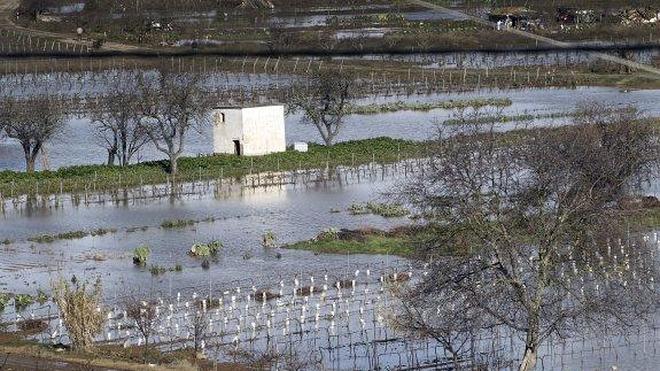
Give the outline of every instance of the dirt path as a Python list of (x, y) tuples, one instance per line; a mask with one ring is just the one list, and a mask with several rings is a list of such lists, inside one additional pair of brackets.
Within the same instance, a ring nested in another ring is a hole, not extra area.
[(43, 370), (63, 371), (80, 370), (109, 371), (121, 369), (113, 369), (80, 364), (71, 363), (62, 361), (58, 361), (35, 357), (28, 356), (6, 355), (2, 355), (0, 358), (0, 370), (5, 371)]
[[(600, 52), (591, 52), (600, 59), (650, 73), (655, 78), (660, 79), (660, 69), (650, 66)], [(451, 9), (422, 0), (409, 0), (410, 3), (433, 10), (440, 11), (444, 13), (459, 17), (463, 17), (478, 23), (494, 28), (496, 28), (495, 24), (484, 19), (466, 14), (462, 12)], [(573, 43), (564, 42), (545, 37), (528, 32), (515, 29), (507, 29), (507, 31), (520, 36), (535, 40), (542, 43), (553, 46), (563, 48), (575, 48), (577, 45)]]
[[(92, 47), (93, 42), (89, 40), (80, 39), (74, 34), (60, 33), (44, 31), (32, 29), (17, 25), (14, 21), (16, 8), (19, 6), (19, 0), (0, 0), (0, 28), (7, 30), (13, 31), (34, 37), (39, 37), (55, 39), (62, 43), (88, 48)], [(148, 50), (148, 48), (143, 48), (135, 46), (113, 42), (105, 42), (101, 50), (127, 52), (142, 50)]]

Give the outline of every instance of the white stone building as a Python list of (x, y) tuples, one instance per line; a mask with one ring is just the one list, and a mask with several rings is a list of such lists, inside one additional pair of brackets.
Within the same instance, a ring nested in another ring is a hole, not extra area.
[(284, 105), (270, 105), (268, 106), (240, 107), (224, 107), (216, 108), (212, 113), (213, 121), (214, 153), (231, 154), (253, 156), (286, 151), (284, 112)]

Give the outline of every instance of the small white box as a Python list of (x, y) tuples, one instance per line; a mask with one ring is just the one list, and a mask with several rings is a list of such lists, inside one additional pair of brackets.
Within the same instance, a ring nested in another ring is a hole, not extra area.
[(293, 146), (294, 150), (298, 152), (308, 152), (308, 143), (302, 142), (295, 142)]

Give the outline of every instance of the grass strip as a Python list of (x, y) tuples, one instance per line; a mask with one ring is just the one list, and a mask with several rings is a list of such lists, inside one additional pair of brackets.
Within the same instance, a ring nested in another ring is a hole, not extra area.
[[(338, 166), (356, 166), (370, 163), (374, 161), (381, 163), (392, 163), (408, 158), (421, 158), (427, 156), (424, 143), (382, 137), (378, 138), (343, 142), (330, 147), (311, 144), (308, 152), (303, 153), (290, 150), (269, 155), (248, 157), (222, 154), (194, 157), (185, 157), (180, 159), (177, 180), (181, 182), (237, 177), (253, 174), (270, 172), (314, 169)], [(91, 192), (103, 190), (112, 190), (143, 185), (162, 184), (171, 180), (167, 172), (168, 162), (163, 160), (131, 165), (124, 167), (101, 165), (87, 165), (61, 168), (55, 171), (41, 171), (30, 174), (25, 172), (9, 171), (0, 171), (0, 194), (4, 197), (13, 198), (21, 195), (46, 194), (56, 194), (62, 192)]]
[(420, 111), (427, 112), (436, 109), (444, 109), (449, 110), (453, 109), (476, 108), (480, 108), (488, 106), (495, 107), (507, 107), (512, 105), (512, 101), (507, 98), (486, 98), (482, 99), (437, 101), (427, 103), (399, 101), (393, 103), (377, 104), (354, 106), (351, 111), (352, 114), (369, 115), (402, 111)]

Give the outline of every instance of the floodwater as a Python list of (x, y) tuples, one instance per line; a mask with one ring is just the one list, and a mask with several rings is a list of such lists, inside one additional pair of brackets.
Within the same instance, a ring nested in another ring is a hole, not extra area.
[[(268, 23), (271, 27), (290, 28), (304, 28), (328, 26), (331, 20), (344, 21), (349, 21), (362, 15), (348, 14), (327, 15), (319, 14), (305, 14), (303, 15), (285, 15), (268, 17)], [(399, 13), (404, 20), (411, 22), (429, 22), (443, 20), (463, 20), (468, 18), (440, 11), (433, 11), (426, 10), (422, 11), (411, 11)], [(375, 16), (382, 15), (387, 15), (383, 13), (372, 13), (367, 15)]]
[[(427, 95), (379, 97), (360, 100), (357, 104), (383, 103), (403, 100), (413, 102), (421, 102), (455, 100), (481, 98), (509, 98), (514, 103), (503, 111), (504, 115), (566, 113), (575, 109), (577, 105), (592, 102), (596, 102), (617, 107), (633, 105), (649, 116), (660, 116), (660, 90), (647, 90), (624, 92), (614, 88), (585, 87), (573, 89), (484, 90), (464, 93), (446, 93)], [(342, 141), (387, 136), (395, 138), (418, 140), (426, 140), (436, 135), (437, 124), (456, 115), (455, 111), (438, 109), (427, 112), (403, 111), (370, 115), (351, 115), (337, 140)], [(106, 158), (105, 150), (94, 141), (94, 129), (89, 120), (84, 118), (74, 118), (69, 121), (65, 131), (46, 147), (47, 157), (51, 169), (67, 166), (83, 164), (101, 164)], [(286, 118), (286, 138), (288, 145), (298, 141), (311, 142), (319, 142), (320, 138), (314, 126), (300, 124), (300, 115), (291, 115)], [(22, 170), (24, 166), (22, 151), (18, 143), (6, 139), (0, 141), (0, 170)], [(192, 132), (185, 147), (185, 155), (207, 154), (212, 152), (212, 137), (211, 128), (206, 128), (202, 133)], [(165, 158), (151, 146), (147, 146), (137, 155), (141, 161)], [(567, 117), (556, 119), (545, 119), (532, 124), (543, 125), (555, 125), (567, 122)], [(517, 123), (502, 124), (502, 130), (516, 127)], [(43, 169), (43, 161), (38, 161), (38, 167)]]
[[(0, 281), (5, 283), (4, 291), (32, 293), (37, 287), (48, 288), (50, 281), (60, 275), (68, 277), (74, 274), (79, 278), (100, 276), (108, 285), (107, 295), (111, 296), (127, 287), (153, 288), (161, 291), (182, 290), (188, 287), (208, 286), (209, 276), (214, 281), (227, 283), (236, 280), (254, 280), (254, 284), (269, 285), (280, 277), (292, 278), (295, 274), (331, 272), (335, 275), (348, 274), (356, 269), (396, 267), (405, 262), (399, 258), (384, 256), (315, 255), (311, 252), (280, 249), (264, 249), (259, 242), (265, 231), (273, 231), (281, 244), (310, 239), (326, 228), (357, 228), (369, 226), (384, 229), (409, 222), (406, 218), (388, 219), (372, 215), (352, 216), (346, 210), (353, 202), (364, 202), (380, 198), (381, 193), (392, 189), (398, 178), (392, 177), (384, 180), (368, 179), (321, 183), (315, 185), (260, 188), (235, 188), (214, 197), (213, 192), (176, 199), (158, 199), (122, 204), (98, 204), (87, 207), (77, 207), (68, 204), (60, 208), (53, 207), (8, 209), (0, 223), (0, 240), (9, 239), (17, 242), (7, 246), (0, 259)], [(154, 279), (146, 268), (136, 268), (131, 262), (132, 250), (142, 244), (151, 245), (152, 253), (148, 263), (171, 268), (178, 263), (185, 267), (182, 273), (169, 273)], [(98, 237), (59, 241), (49, 244), (30, 243), (26, 240), (31, 236), (97, 228), (115, 228), (117, 232)], [(212, 263), (209, 271), (202, 270), (200, 261), (188, 256), (187, 252), (194, 242), (206, 242), (217, 239), (225, 244), (216, 263)], [(214, 219), (180, 229), (164, 229), (159, 226), (164, 220), (173, 219), (203, 220), (210, 217)], [(129, 232), (130, 228), (143, 226), (149, 229)], [(245, 254), (252, 256), (245, 260)]]
[[(508, 52), (457, 52), (435, 53), (391, 54), (369, 54), (352, 57), (348, 56), (337, 57), (337, 59), (353, 59), (383, 61), (395, 61), (416, 64), (426, 68), (461, 68), (476, 69), (531, 66), (552, 66), (567, 67), (587, 64), (599, 61), (598, 56), (586, 51), (564, 50), (562, 51), (530, 51)], [(652, 48), (630, 51), (630, 59), (643, 64), (652, 64), (660, 55), (660, 48)]]

